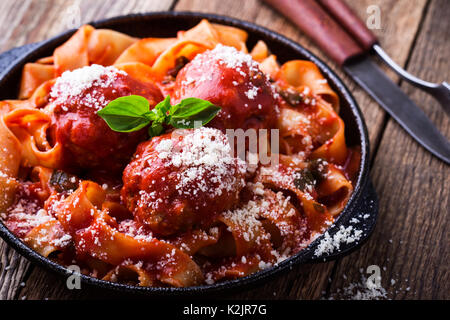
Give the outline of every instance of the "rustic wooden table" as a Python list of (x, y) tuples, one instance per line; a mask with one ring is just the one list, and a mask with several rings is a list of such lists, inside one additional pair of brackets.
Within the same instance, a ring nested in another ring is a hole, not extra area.
[[(253, 22), (278, 32), (302, 44), (323, 59), (342, 77), (353, 93), (363, 112), (369, 129), (371, 143), (372, 179), (380, 199), (380, 211), (377, 225), (369, 241), (359, 250), (345, 257), (332, 262), (297, 267), (278, 278), (253, 289), (224, 297), (242, 299), (314, 299), (343, 297), (342, 290), (360, 281), (369, 265), (380, 266), (383, 287), (390, 299), (450, 299), (449, 258), (450, 168), (430, 155), (406, 134), (369, 96), (358, 87), (310, 41), (289, 22), (270, 8), (257, 0), (82, 0), (75, 1), (55, 0), (1, 0), (0, 5), (0, 51), (46, 39), (68, 29), (71, 23), (83, 23), (104, 18), (131, 13), (168, 10), (187, 10), (222, 14)], [(368, 18), (367, 7), (377, 5), (381, 11), (381, 29), (374, 30), (388, 54), (413, 74), (430, 81), (450, 80), (450, 18), (450, 0), (353, 0), (349, 2), (361, 17)], [(31, 264), (0, 240), (0, 299), (54, 299), (119, 298), (123, 296), (94, 289), (68, 290), (61, 278)], [(402, 82), (401, 87), (417, 102), (445, 135), (450, 137), (450, 121), (435, 100)], [(400, 81), (392, 73), (388, 73), (396, 82)], [(80, 13), (79, 17), (73, 15), (78, 9)]]

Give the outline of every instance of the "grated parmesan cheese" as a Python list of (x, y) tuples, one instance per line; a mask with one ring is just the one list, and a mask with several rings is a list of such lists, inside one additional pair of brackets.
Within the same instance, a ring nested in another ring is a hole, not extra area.
[(340, 250), (340, 245), (344, 243), (347, 244), (352, 243), (359, 240), (362, 235), (362, 231), (354, 229), (352, 226), (345, 227), (341, 225), (339, 231), (331, 237), (329, 233), (325, 231), (324, 237), (319, 244), (315, 252), (315, 256), (319, 257), (325, 254), (331, 254), (336, 250)]
[[(158, 153), (159, 158), (165, 160), (167, 166), (172, 165), (181, 169), (177, 174), (179, 179), (179, 183), (176, 187), (180, 194), (191, 195), (195, 195), (198, 191), (207, 192), (210, 197), (220, 196), (224, 191), (233, 191), (237, 184), (243, 185), (243, 181), (236, 181), (236, 174), (244, 175), (246, 171), (246, 162), (238, 158), (232, 156), (232, 151), (226, 135), (216, 129), (202, 127), (188, 132), (188, 134), (184, 135), (183, 146), (179, 149), (175, 147), (172, 140), (168, 139), (162, 141), (157, 145), (155, 149)], [(216, 190), (209, 190), (210, 183), (217, 184)], [(205, 176), (210, 181), (206, 181)]]
[[(112, 66), (105, 67), (94, 63), (93, 65), (84, 67), (70, 71), (66, 71), (57, 79), (50, 92), (50, 101), (58, 103), (63, 103), (71, 98), (75, 98), (81, 103), (87, 106), (91, 106), (98, 110), (102, 109), (109, 102), (101, 92), (102, 91), (93, 89), (90, 93), (82, 94), (88, 89), (94, 87), (106, 88), (111, 86), (119, 74), (123, 75), (127, 75), (127, 73)], [(68, 111), (66, 107), (63, 104), (62, 108), (64, 111)]]
[(7, 215), (6, 214), (7, 218), (13, 220), (17, 221), (16, 226), (20, 228), (30, 228), (35, 227), (47, 222), (55, 219), (47, 213), (47, 211), (39, 208), (38, 204), (34, 202), (30, 202), (23, 199), (20, 199), (17, 204), (10, 208)]
[(258, 92), (258, 88), (252, 84), (251, 85), (249, 90), (245, 92), (245, 94), (248, 98), (252, 100), (256, 97)]
[(349, 285), (341, 290), (338, 290), (338, 294), (332, 294), (329, 299), (333, 300), (337, 298), (343, 299), (354, 300), (383, 300), (388, 299), (387, 290), (380, 285), (377, 285), (362, 275), (361, 277), (361, 281), (359, 282), (349, 284)]
[(235, 69), (238, 71), (246, 64), (250, 69), (257, 69), (260, 65), (255, 61), (253, 60), (252, 56), (243, 52), (239, 51), (235, 48), (230, 46), (226, 46), (219, 44), (211, 51), (218, 60), (228, 68)]

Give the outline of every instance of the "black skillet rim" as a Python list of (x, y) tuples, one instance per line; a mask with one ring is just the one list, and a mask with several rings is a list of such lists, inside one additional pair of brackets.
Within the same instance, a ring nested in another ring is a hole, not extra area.
[[(369, 186), (369, 141), (367, 128), (361, 111), (351, 93), (341, 79), (320, 59), (299, 44), (275, 32), (252, 23), (225, 16), (207, 13), (162, 11), (158, 12), (125, 15), (101, 20), (89, 23), (95, 27), (105, 27), (114, 28), (114, 24), (145, 20), (159, 19), (164, 18), (173, 19), (180, 18), (198, 20), (205, 18), (213, 22), (242, 28), (251, 33), (255, 33), (276, 42), (280, 42), (284, 45), (290, 47), (302, 57), (315, 63), (337, 92), (347, 103), (356, 122), (361, 146), (361, 160), (360, 169), (353, 193), (345, 208), (333, 226), (329, 227), (328, 232), (332, 235), (343, 223), (351, 218), (361, 199), (361, 195)], [(312, 254), (323, 236), (318, 237), (304, 250), (272, 267), (239, 279), (220, 282), (210, 285), (181, 288), (143, 287), (129, 285), (110, 282), (87, 276), (81, 274), (81, 279), (83, 283), (97, 287), (130, 293), (138, 293), (150, 295), (173, 296), (185, 296), (191, 294), (199, 294), (216, 293), (220, 291), (227, 291), (240, 287), (253, 285), (272, 278), (294, 265), (332, 260), (347, 254), (359, 247), (368, 237), (374, 226), (369, 226), (364, 238), (352, 245), (346, 247), (337, 254), (317, 258)], [(10, 245), (22, 255), (33, 262), (66, 277), (70, 274), (66, 268), (42, 256), (27, 246), (7, 229), (4, 224), (0, 222), (0, 236)], [(69, 38), (76, 30), (69, 30), (61, 34), (40, 43), (24, 55), (14, 61), (7, 69), (3, 71), (0, 80), (0, 86), (7, 81), (8, 75), (22, 67), (24, 63), (31, 61), (42, 52), (55, 47)]]

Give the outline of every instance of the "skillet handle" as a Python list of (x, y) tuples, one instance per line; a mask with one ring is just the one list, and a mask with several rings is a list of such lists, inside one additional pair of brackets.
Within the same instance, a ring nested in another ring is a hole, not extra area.
[(352, 10), (343, 0), (317, 0), (321, 5), (348, 33), (353, 36), (353, 39), (357, 40), (360, 45), (367, 51), (371, 49), (374, 44), (378, 43), (378, 39), (376, 37), (366, 26), (363, 22)]
[(288, 18), (319, 45), (324, 50), (326, 54), (340, 65), (342, 65), (348, 60), (363, 53), (362, 49), (321, 7), (315, 0), (263, 0), (279, 11)]

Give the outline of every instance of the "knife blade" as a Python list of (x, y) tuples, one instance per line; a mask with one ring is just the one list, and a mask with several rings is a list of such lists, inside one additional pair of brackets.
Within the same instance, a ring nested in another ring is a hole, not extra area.
[[(419, 143), (434, 155), (448, 164), (450, 163), (450, 148), (448, 140), (443, 136), (426, 116), (424, 112), (401, 91), (399, 87), (387, 77), (375, 63), (370, 60), (367, 50), (360, 46), (321, 6), (316, 0), (263, 0), (288, 18), (320, 46), (325, 53), (336, 62), (370, 95)], [(369, 36), (368, 41), (372, 41)]]
[(345, 62), (343, 67), (347, 74), (373, 98), (419, 143), (430, 152), (448, 164), (450, 163), (450, 143), (437, 129), (422, 110), (393, 82), (383, 73), (376, 63), (367, 57), (362, 57)]

